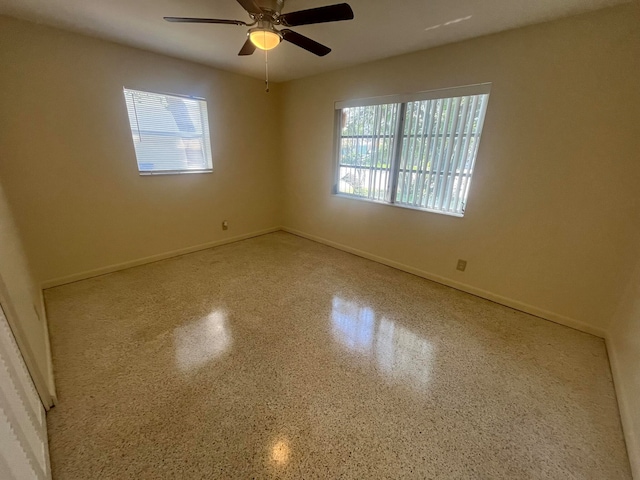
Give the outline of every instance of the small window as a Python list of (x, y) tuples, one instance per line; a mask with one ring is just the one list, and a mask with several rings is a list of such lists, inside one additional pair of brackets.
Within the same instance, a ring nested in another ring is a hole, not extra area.
[(479, 145), (491, 84), (425, 92), (420, 94), (395, 96), (336, 103), (338, 164), (335, 193), (380, 202), (463, 217)]
[(206, 100), (198, 98), (131, 90), (124, 88), (124, 94), (139, 171), (141, 175), (212, 172), (212, 159)]

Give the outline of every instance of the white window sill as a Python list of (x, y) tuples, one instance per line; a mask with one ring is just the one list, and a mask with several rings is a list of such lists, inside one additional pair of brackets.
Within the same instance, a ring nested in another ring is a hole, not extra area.
[(168, 175), (181, 175), (186, 174), (211, 173), (214, 171), (211, 169), (204, 170), (184, 170), (168, 171), (170, 170), (164, 171), (139, 171), (139, 176), (145, 176)]
[(343, 198), (360, 201), (368, 203), (412, 210), (443, 215), (460, 218), (464, 218), (464, 214), (456, 213), (418, 207), (387, 202), (369, 199), (345, 193), (333, 193), (332, 196)]

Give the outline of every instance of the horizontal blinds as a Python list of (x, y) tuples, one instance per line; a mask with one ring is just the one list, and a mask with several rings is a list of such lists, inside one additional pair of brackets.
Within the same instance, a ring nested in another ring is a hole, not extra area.
[(132, 90), (124, 88), (124, 93), (139, 172), (144, 173), (154, 173), (208, 171), (212, 170), (212, 161), (206, 100), (194, 98)]
[[(339, 109), (339, 139), (337, 192), (377, 201), (384, 201), (398, 205), (463, 216), (474, 168), (489, 96), (490, 84), (477, 85), (415, 94), (347, 102), (338, 105), (350, 105)], [(401, 103), (380, 103), (381, 99), (412, 99)], [(369, 100), (371, 105), (359, 105)]]

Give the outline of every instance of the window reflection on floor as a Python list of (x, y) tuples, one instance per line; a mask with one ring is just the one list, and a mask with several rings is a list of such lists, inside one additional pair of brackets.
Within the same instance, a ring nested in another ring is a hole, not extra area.
[(356, 302), (348, 301), (338, 297), (334, 297), (332, 303), (332, 332), (337, 341), (350, 351), (368, 356), (375, 361), (378, 369), (390, 377), (402, 380), (409, 380), (414, 384), (424, 385), (428, 382), (431, 370), (431, 365), (433, 357), (433, 347), (430, 343), (399, 324), (382, 316), (378, 317), (370, 307), (360, 305)]
[(227, 326), (226, 313), (220, 311), (216, 311), (201, 319), (176, 329), (174, 333), (174, 343), (176, 350), (176, 362), (179, 369), (185, 372), (196, 369), (221, 356), (231, 346), (231, 336)]
[(352, 302), (348, 302), (337, 297), (333, 297), (332, 317), (334, 333), (343, 344), (350, 350), (366, 352), (371, 350), (374, 335), (375, 325), (375, 316), (373, 310), (367, 307), (361, 307)]
[(290, 456), (290, 448), (288, 442), (285, 440), (280, 440), (272, 447), (271, 452), (271, 459), (279, 465), (284, 466), (289, 462)]

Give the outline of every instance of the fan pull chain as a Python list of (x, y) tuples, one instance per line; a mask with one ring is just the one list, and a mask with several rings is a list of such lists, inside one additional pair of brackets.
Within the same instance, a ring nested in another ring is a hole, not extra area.
[(269, 78), (268, 59), (268, 50), (265, 50), (265, 79), (266, 89), (266, 93), (269, 93)]

